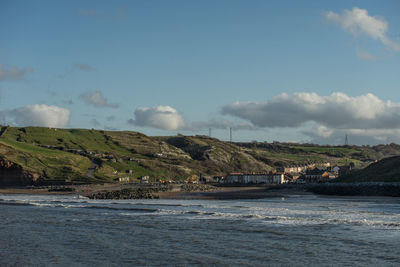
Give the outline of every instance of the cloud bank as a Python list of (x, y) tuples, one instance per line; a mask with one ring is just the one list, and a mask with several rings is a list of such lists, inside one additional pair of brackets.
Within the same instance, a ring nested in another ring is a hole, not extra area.
[(60, 128), (65, 127), (68, 125), (71, 113), (68, 109), (63, 108), (56, 106), (49, 106), (44, 104), (40, 105), (36, 103), (35, 105), (31, 105), (1, 112), (3, 117), (4, 115), (8, 120), (12, 120), (16, 125), (21, 126), (38, 126)]
[(315, 139), (318, 138), (327, 140), (337, 135), (342, 137), (345, 133), (349, 133), (359, 136), (365, 136), (372, 137), (376, 139), (396, 139), (400, 140), (400, 103), (394, 103), (390, 101), (383, 101), (371, 93), (355, 97), (351, 97), (343, 93), (334, 93), (328, 96), (320, 96), (315, 93), (295, 93), (290, 95), (284, 93), (273, 98), (269, 101), (263, 102), (238, 102), (227, 105), (222, 108), (222, 114), (234, 116), (249, 121), (254, 125), (258, 127), (269, 128), (294, 128), (303, 129), (303, 133)]
[(7, 80), (20, 80), (24, 78), (25, 78), (26, 75), (34, 71), (32, 70), (34, 69), (27, 67), (28, 68), (19, 69), (18, 67), (14, 66), (8, 69), (4, 69), (1, 64), (0, 67), (0, 81)]
[(145, 107), (137, 108), (134, 113), (136, 119), (131, 119), (127, 122), (132, 125), (139, 126), (148, 127), (171, 131), (184, 129), (185, 123), (183, 118), (177, 111), (177, 110), (169, 106), (157, 106), (155, 107)]
[(284, 93), (266, 102), (238, 102), (222, 107), (222, 113), (232, 115), (250, 121), (255, 125), (261, 127), (297, 127), (308, 121), (312, 121), (323, 124), (330, 127), (339, 128), (400, 128), (400, 103), (384, 102), (371, 93), (355, 97), (350, 97), (343, 93), (334, 93), (329, 96), (320, 96), (315, 93), (296, 93), (289, 95)]
[(400, 51), (400, 44), (392, 40), (387, 36), (388, 26), (388, 22), (381, 18), (369, 15), (367, 10), (355, 7), (351, 10), (344, 10), (341, 15), (330, 11), (324, 14), (326, 19), (339, 25), (346, 31), (350, 33), (356, 37), (360, 35), (364, 35), (369, 37), (375, 40), (381, 41), (384, 46), (388, 48), (396, 51)]
[(80, 95), (80, 99), (81, 99), (86, 103), (95, 107), (101, 108), (103, 107), (118, 108), (119, 106), (118, 104), (114, 103), (109, 103), (107, 99), (103, 96), (101, 92), (99, 91), (92, 92), (88, 91)]

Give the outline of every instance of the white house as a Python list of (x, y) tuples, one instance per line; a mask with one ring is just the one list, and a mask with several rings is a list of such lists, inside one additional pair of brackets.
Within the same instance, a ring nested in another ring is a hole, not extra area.
[(234, 183), (247, 184), (251, 183), (256, 184), (266, 183), (273, 184), (281, 184), (286, 182), (284, 173), (282, 172), (277, 172), (273, 173), (272, 172), (268, 173), (252, 173), (248, 174), (238, 173), (232, 173), (226, 176), (225, 181), (225, 183)]

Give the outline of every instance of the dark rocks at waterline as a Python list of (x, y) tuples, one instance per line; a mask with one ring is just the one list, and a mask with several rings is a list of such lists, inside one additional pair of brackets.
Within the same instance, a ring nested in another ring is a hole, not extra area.
[(180, 190), (183, 192), (201, 192), (214, 191), (216, 188), (213, 186), (202, 184), (185, 184), (181, 186)]
[(50, 187), (48, 190), (48, 192), (75, 192), (76, 190), (75, 188), (71, 187), (66, 187), (62, 186), (60, 187)]
[(139, 187), (127, 188), (117, 190), (103, 191), (95, 192), (88, 196), (92, 199), (152, 199), (159, 198), (157, 193), (164, 192), (183, 192), (187, 193), (194, 192), (202, 192), (213, 191), (217, 188), (209, 185), (197, 184), (185, 184), (183, 185), (140, 185)]
[(400, 197), (400, 183), (363, 182), (365, 183), (331, 183), (317, 184), (307, 185), (306, 189), (311, 192), (319, 194), (328, 195), (353, 196), (383, 196)]
[(114, 191), (112, 191), (100, 192), (89, 195), (90, 200), (91, 199), (154, 199), (159, 197), (155, 195), (152, 193), (156, 193), (160, 191), (156, 188), (136, 188), (134, 189), (125, 189)]

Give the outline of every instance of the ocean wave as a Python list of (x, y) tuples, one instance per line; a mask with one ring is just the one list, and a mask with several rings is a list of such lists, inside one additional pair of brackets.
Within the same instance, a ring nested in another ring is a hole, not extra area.
[(119, 207), (115, 206), (115, 207), (110, 206), (98, 205), (85, 205), (88, 203), (76, 202), (62, 202), (58, 201), (44, 202), (31, 201), (23, 200), (6, 200), (0, 199), (0, 205), (4, 205), (27, 206), (47, 207), (52, 208), (71, 208), (90, 209), (109, 210), (124, 211), (147, 212), (156, 212), (160, 209), (148, 208), (144, 208), (124, 207)]
[(103, 201), (93, 201), (86, 198), (36, 196), (10, 195), (0, 197), (0, 205), (33, 206), (48, 208), (85, 209), (109, 211), (112, 214), (120, 214), (121, 216), (134, 215), (180, 216), (178, 218), (193, 219), (208, 219), (239, 220), (257, 223), (287, 226), (306, 225), (344, 225), (376, 227), (396, 229), (400, 229), (400, 215), (387, 210), (380, 210), (370, 205), (358, 207), (351, 209), (347, 206), (343, 207), (335, 204), (327, 207), (323, 209), (317, 205), (310, 205), (306, 203), (299, 208), (295, 203), (290, 203), (283, 206), (277, 207), (268, 202), (251, 203), (242, 201), (229, 203), (223, 202), (218, 206), (216, 202), (166, 201), (117, 201), (113, 200)]
[(123, 207), (119, 207), (101, 206), (93, 205), (91, 206), (86, 206), (83, 208), (94, 209), (102, 209), (109, 210), (124, 211), (128, 211), (145, 212), (156, 212), (160, 211), (159, 209), (143, 208), (139, 208)]
[(0, 200), (0, 205), (7, 205), (22, 206), (30, 206), (31, 204), (26, 202), (18, 201), (5, 201), (1, 199)]
[(201, 210), (160, 210), (159, 214), (190, 216), (186, 218), (211, 219), (245, 220), (261, 222), (266, 224), (287, 225), (293, 225), (291, 226), (300, 225), (347, 225), (379, 227), (383, 227), (400, 228), (400, 221), (396, 220), (399, 218), (392, 218), (388, 217), (387, 221), (380, 219), (381, 220), (374, 219), (352, 218), (332, 218), (321, 216), (294, 216), (286, 214), (279, 215), (253, 214), (249, 214), (226, 212), (213, 212)]

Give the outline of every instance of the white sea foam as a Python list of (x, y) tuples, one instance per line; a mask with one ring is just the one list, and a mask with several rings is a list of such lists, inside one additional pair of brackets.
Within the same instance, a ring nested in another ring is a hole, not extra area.
[(29, 205), (46, 208), (87, 209), (107, 210), (111, 214), (125, 216), (153, 215), (162, 216), (179, 216), (185, 219), (209, 219), (239, 220), (257, 223), (289, 226), (294, 225), (323, 225), (327, 224), (334, 225), (349, 225), (379, 227), (400, 228), (400, 214), (397, 212), (398, 208), (397, 203), (362, 199), (359, 201), (355, 198), (349, 199), (345, 202), (340, 198), (336, 199), (330, 198), (311, 199), (307, 196), (303, 202), (297, 198), (287, 199), (280, 202), (276, 199), (271, 200), (227, 201), (169, 200), (91, 200), (85, 197), (78, 196), (42, 195), (0, 195), (0, 204), (21, 205)]

